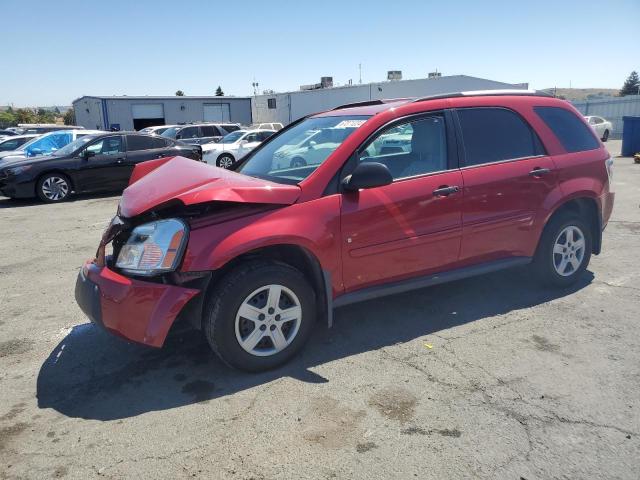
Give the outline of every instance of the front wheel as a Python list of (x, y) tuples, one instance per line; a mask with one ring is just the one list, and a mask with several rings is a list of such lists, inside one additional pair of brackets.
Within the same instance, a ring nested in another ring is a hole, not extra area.
[(71, 189), (69, 179), (64, 175), (57, 173), (49, 173), (51, 174), (46, 174), (39, 179), (36, 186), (36, 193), (41, 200), (48, 203), (53, 203), (60, 202), (66, 199), (70, 193)]
[(587, 224), (579, 217), (568, 215), (560, 215), (549, 222), (542, 235), (534, 261), (533, 265), (538, 277), (544, 284), (562, 287), (566, 287), (576, 282), (588, 266), (592, 250), (592, 239), (591, 232)]
[(203, 319), (203, 329), (210, 346), (225, 363), (241, 370), (256, 372), (272, 369), (286, 362), (300, 350), (310, 335), (316, 317), (316, 308), (314, 291), (302, 273), (287, 264), (256, 261), (241, 265), (221, 279), (208, 300)]
[(228, 154), (224, 154), (219, 156), (216, 162), (216, 164), (218, 167), (227, 169), (231, 167), (235, 161), (234, 157)]

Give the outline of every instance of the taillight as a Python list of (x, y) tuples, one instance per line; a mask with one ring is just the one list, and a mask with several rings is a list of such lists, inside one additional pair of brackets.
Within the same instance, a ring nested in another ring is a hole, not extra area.
[(612, 158), (608, 157), (605, 161), (606, 168), (609, 180), (610, 185), (611, 184), (613, 173), (613, 166), (614, 162)]

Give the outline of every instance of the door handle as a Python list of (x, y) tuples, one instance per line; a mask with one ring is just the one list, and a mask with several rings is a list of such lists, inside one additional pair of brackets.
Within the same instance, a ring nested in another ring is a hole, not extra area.
[(459, 192), (459, 187), (457, 186), (451, 186), (443, 185), (445, 186), (441, 186), (433, 191), (433, 195), (436, 196), (441, 197), (445, 197), (455, 193)]
[(537, 167), (530, 171), (529, 174), (531, 176), (537, 177), (545, 175), (551, 172), (551, 170), (547, 168), (543, 168)]
[(119, 164), (123, 163), (124, 159), (125, 158), (117, 158), (116, 161), (117, 164)]

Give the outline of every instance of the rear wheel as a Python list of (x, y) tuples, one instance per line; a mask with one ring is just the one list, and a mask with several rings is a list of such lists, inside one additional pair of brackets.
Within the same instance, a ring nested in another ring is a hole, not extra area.
[(241, 265), (221, 279), (208, 300), (203, 319), (203, 329), (210, 346), (225, 363), (238, 369), (255, 372), (274, 368), (284, 363), (297, 353), (308, 339), (315, 321), (316, 309), (314, 292), (302, 273), (286, 264), (257, 261)]
[(602, 138), (602, 141), (605, 142), (608, 140), (609, 136), (609, 130), (605, 130)]
[(231, 167), (235, 161), (234, 157), (228, 154), (224, 154), (219, 156), (215, 164), (219, 167), (227, 169)]
[(71, 185), (69, 180), (65, 175), (57, 173), (49, 173), (51, 174), (46, 174), (39, 179), (36, 186), (36, 193), (41, 200), (48, 203), (53, 203), (60, 202), (66, 199), (70, 193), (71, 189)]
[(575, 283), (586, 269), (589, 263), (592, 250), (592, 239), (590, 229), (581, 217), (564, 214), (552, 219), (546, 227), (540, 240), (533, 266), (540, 281), (548, 285), (565, 287)]

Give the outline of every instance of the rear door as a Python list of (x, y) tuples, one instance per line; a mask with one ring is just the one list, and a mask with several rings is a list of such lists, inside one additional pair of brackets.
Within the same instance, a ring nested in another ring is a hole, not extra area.
[[(77, 189), (81, 191), (111, 191), (121, 188), (123, 178), (126, 174), (126, 157), (122, 135), (113, 135), (102, 137), (89, 144), (80, 154), (79, 167), (75, 174), (76, 178), (74, 179)], [(94, 156), (84, 157), (84, 151), (91, 152)]]
[(223, 134), (221, 130), (217, 126), (211, 125), (204, 125), (200, 127), (201, 131), (202, 137), (197, 144), (203, 144), (213, 142), (222, 138)]
[(127, 142), (127, 164), (131, 167), (131, 171), (136, 164), (149, 160), (171, 156), (171, 152), (167, 148), (167, 139), (155, 136), (139, 135), (131, 134), (126, 136)]
[(200, 144), (202, 134), (199, 126), (189, 126), (181, 129), (176, 135), (176, 139), (184, 143), (191, 144)]
[[(397, 122), (369, 140), (350, 162), (376, 162), (386, 164), (395, 180), (391, 185), (343, 193), (341, 217), (343, 275), (346, 291), (351, 291), (366, 287), (444, 270), (457, 261), (461, 241), (462, 175), (457, 167), (456, 146), (443, 113), (434, 113)], [(411, 131), (412, 139), (409, 151), (384, 155), (378, 147), (380, 137), (399, 124)]]
[(538, 236), (536, 218), (541, 213), (543, 203), (557, 183), (554, 162), (546, 153), (537, 135), (524, 118), (514, 111), (500, 107), (457, 108), (458, 137), (461, 141), (461, 168), (464, 186), (464, 205), (462, 213), (463, 232), (460, 261), (471, 264), (511, 257), (527, 257), (533, 255)]

